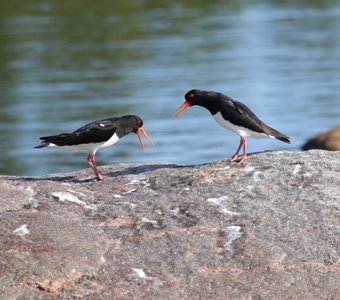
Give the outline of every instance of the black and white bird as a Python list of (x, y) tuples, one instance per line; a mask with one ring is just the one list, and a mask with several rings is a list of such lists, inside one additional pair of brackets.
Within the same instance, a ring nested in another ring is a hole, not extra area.
[(97, 178), (101, 180), (105, 178), (97, 169), (95, 161), (95, 154), (99, 149), (111, 146), (117, 142), (124, 136), (132, 132), (136, 133), (140, 141), (142, 149), (144, 145), (141, 135), (142, 132), (152, 145), (152, 141), (143, 128), (143, 123), (142, 119), (134, 115), (125, 115), (127, 116), (109, 118), (92, 122), (82, 127), (71, 133), (62, 133), (57, 135), (41, 137), (42, 143), (34, 148), (41, 148), (48, 147), (68, 150), (72, 152), (81, 151), (86, 151), (89, 153), (87, 157), (88, 162)]
[(270, 127), (262, 121), (245, 105), (221, 93), (194, 89), (186, 93), (185, 97), (185, 101), (176, 111), (173, 115), (176, 119), (180, 117), (188, 107), (198, 105), (207, 109), (221, 126), (238, 134), (241, 138), (240, 143), (236, 152), (229, 160), (233, 161), (237, 159), (241, 148), (243, 145), (243, 155), (239, 162), (242, 163), (246, 158), (246, 148), (247, 142), (246, 137), (259, 138), (272, 138), (282, 141), (286, 143), (290, 143), (289, 137)]

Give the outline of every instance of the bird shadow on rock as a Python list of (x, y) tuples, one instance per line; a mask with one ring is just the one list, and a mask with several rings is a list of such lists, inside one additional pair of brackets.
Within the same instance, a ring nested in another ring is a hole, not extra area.
[(248, 157), (255, 155), (264, 153), (268, 153), (277, 152), (274, 150), (261, 150), (263, 151), (259, 151), (248, 153), (247, 152), (247, 156), (250, 156)]
[(143, 173), (153, 171), (160, 169), (175, 169), (195, 167), (192, 165), (187, 165), (167, 164), (152, 164), (148, 165), (144, 165), (135, 167), (129, 167), (123, 170), (111, 172), (110, 177), (114, 177), (130, 175), (134, 175)]
[(28, 182), (46, 181), (63, 182), (82, 183), (89, 182), (97, 180), (95, 177), (91, 178), (81, 179), (76, 179), (76, 176), (55, 176), (51, 177), (26, 177), (14, 178), (8, 179), (13, 181)]
[[(188, 165), (166, 164), (151, 164), (149, 165), (145, 165), (125, 168), (124, 170), (115, 171), (110, 173), (104, 174), (107, 179), (122, 176), (130, 175), (139, 174), (152, 171), (159, 169), (177, 169), (181, 168), (194, 167), (193, 165)], [(9, 178), (10, 181), (27, 182), (51, 181), (58, 182), (83, 183), (85, 183), (97, 181), (97, 178), (93, 176), (90, 178), (80, 179), (75, 175), (73, 176), (68, 176), (34, 177), (23, 177)]]

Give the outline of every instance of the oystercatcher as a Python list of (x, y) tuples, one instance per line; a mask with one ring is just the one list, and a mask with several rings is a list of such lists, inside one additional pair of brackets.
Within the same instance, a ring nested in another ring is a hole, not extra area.
[(185, 94), (185, 102), (177, 109), (173, 115), (176, 119), (180, 117), (188, 107), (198, 105), (203, 107), (210, 111), (214, 118), (221, 126), (238, 134), (241, 138), (240, 143), (236, 152), (230, 159), (232, 162), (238, 158), (238, 153), (243, 145), (243, 155), (239, 162), (242, 163), (246, 158), (246, 146), (247, 144), (246, 137), (261, 138), (272, 138), (277, 139), (286, 143), (290, 143), (289, 137), (270, 127), (263, 122), (245, 105), (221, 93), (194, 89)]
[(35, 148), (51, 147), (68, 150), (72, 152), (84, 150), (89, 152), (87, 158), (88, 162), (99, 181), (105, 178), (97, 169), (95, 161), (95, 155), (98, 150), (105, 147), (109, 147), (119, 141), (120, 138), (132, 132), (136, 133), (140, 141), (142, 149), (144, 145), (141, 135), (142, 132), (152, 145), (152, 141), (143, 128), (143, 123), (142, 119), (134, 115), (125, 115), (127, 116), (109, 118), (92, 122), (82, 127), (71, 133), (62, 133), (57, 135), (41, 137), (41, 145), (36, 146)]

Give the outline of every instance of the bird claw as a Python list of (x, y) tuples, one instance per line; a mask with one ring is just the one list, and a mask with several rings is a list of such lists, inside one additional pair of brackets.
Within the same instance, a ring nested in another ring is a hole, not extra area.
[(245, 155), (243, 155), (241, 159), (238, 163), (240, 165), (241, 164), (246, 160), (247, 156)]
[(106, 178), (104, 177), (106, 176), (101, 175), (103, 174), (98, 173), (97, 175), (97, 179), (100, 181)]
[(238, 155), (236, 154), (234, 155), (230, 158), (229, 159), (231, 162), (237, 160), (238, 159)]
[[(239, 157), (239, 156), (235, 154), (236, 155), (234, 155), (231, 157), (227, 159), (227, 160), (231, 162), (236, 161)], [(240, 165), (241, 164), (246, 160), (247, 156), (245, 155), (243, 155), (239, 161), (236, 163)]]

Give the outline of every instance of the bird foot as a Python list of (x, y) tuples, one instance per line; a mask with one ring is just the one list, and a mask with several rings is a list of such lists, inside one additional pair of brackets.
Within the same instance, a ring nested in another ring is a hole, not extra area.
[(106, 178), (105, 177), (105, 176), (99, 173), (97, 174), (96, 175), (98, 180), (100, 181)]
[(246, 160), (247, 156), (245, 155), (243, 155), (241, 159), (238, 163), (240, 165), (241, 164)]
[(237, 160), (238, 159), (238, 155), (236, 154), (231, 157), (227, 159), (232, 162), (233, 161)]
[(231, 162), (236, 161), (238, 162), (236, 163), (240, 165), (241, 164), (246, 160), (247, 156), (245, 155), (243, 155), (239, 161), (237, 161), (239, 157), (237, 156), (239, 155), (233, 155), (232, 157), (227, 159), (227, 160)]

